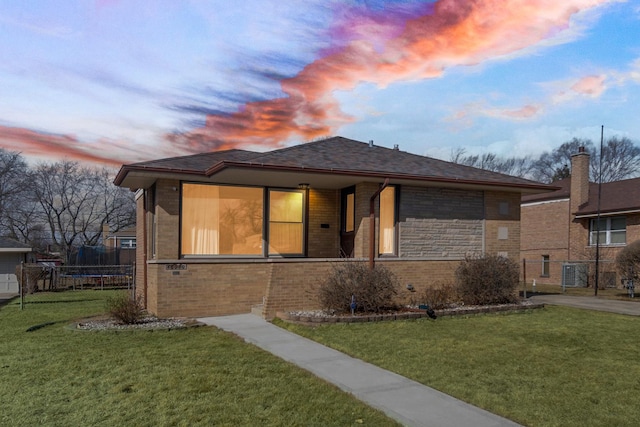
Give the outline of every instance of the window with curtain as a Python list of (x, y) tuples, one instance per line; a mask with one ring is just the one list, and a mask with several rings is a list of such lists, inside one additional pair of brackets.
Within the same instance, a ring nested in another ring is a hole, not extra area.
[(304, 195), (303, 191), (269, 190), (269, 231), (268, 235), (269, 243), (269, 255), (280, 255), (285, 254), (294, 255), (298, 254), (302, 255), (304, 251), (304, 227), (303, 223), (304, 213)]
[(379, 232), (379, 254), (395, 254), (395, 207), (396, 191), (395, 187), (388, 186), (381, 192), (379, 197), (380, 205)]
[(184, 183), (182, 187), (182, 255), (262, 255), (263, 217), (263, 188)]
[(599, 240), (599, 244), (604, 245), (624, 245), (626, 242), (626, 217), (611, 217), (609, 218), (601, 218), (599, 224), (597, 219), (592, 219), (590, 223), (590, 245), (597, 245), (598, 233), (600, 234)]

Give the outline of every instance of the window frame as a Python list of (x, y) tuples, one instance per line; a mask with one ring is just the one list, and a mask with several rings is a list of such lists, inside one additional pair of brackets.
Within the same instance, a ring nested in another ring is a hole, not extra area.
[[(605, 221), (605, 228), (597, 230), (602, 237), (604, 232), (604, 242), (601, 237), (599, 242), (597, 242), (596, 225), (597, 218), (591, 218), (589, 221), (589, 246), (596, 246), (597, 244), (607, 246), (626, 246), (627, 222), (627, 216), (611, 216), (609, 217), (601, 217), (599, 222)], [(622, 234), (624, 231), (624, 242), (612, 242), (612, 233), (614, 234), (618, 233)], [(612, 222), (615, 220), (624, 220), (624, 228), (612, 229)]]
[[(306, 192), (304, 189), (278, 188), (265, 188), (266, 200), (266, 206), (263, 213), (263, 218), (265, 225), (263, 228), (263, 239), (266, 243), (264, 245), (267, 257), (275, 258), (280, 257), (301, 257), (305, 256), (306, 248), (306, 231), (307, 201)], [(271, 224), (300, 224), (301, 232), (300, 252), (271, 253)], [(272, 204), (271, 206), (272, 192), (301, 194), (301, 210), (300, 214), (301, 220), (299, 223), (294, 221), (272, 221), (271, 216)]]
[[(307, 230), (309, 217), (308, 210), (308, 190), (296, 188), (270, 187), (263, 186), (241, 185), (228, 184), (195, 182), (191, 181), (181, 181), (180, 204), (179, 233), (179, 251), (180, 257), (184, 259), (205, 258), (227, 259), (231, 258), (235, 259), (242, 258), (272, 258), (295, 257), (305, 257), (307, 254)], [(259, 254), (185, 254), (183, 249), (184, 203), (183, 188), (185, 184), (192, 185), (245, 188), (260, 189), (262, 193), (261, 200), (262, 217), (261, 224), (261, 240), (262, 248)], [(302, 194), (302, 209), (301, 213), (302, 221), (302, 245), (300, 253), (270, 253), (269, 235), (270, 229), (270, 196), (272, 191), (298, 193)]]
[[(377, 253), (379, 257), (397, 257), (398, 255), (399, 242), (398, 229), (398, 220), (400, 185), (387, 185), (380, 193), (378, 199), (378, 231), (377, 236), (378, 240), (377, 249)], [(392, 223), (393, 221), (393, 235), (391, 241), (393, 248), (391, 252), (382, 252), (382, 247), (383, 243), (382, 238), (382, 207), (383, 193), (389, 189), (393, 189), (394, 191), (392, 204), (393, 204), (392, 210), (393, 216)]]
[(119, 239), (119, 247), (123, 249), (136, 249), (136, 238), (123, 238)]
[(550, 277), (550, 256), (548, 255), (542, 255), (541, 258), (541, 272), (540, 277)]

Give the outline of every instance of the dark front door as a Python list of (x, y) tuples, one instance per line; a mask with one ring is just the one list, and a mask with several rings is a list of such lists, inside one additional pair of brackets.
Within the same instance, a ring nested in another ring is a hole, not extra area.
[(341, 243), (341, 248), (340, 253), (341, 257), (350, 258), (354, 256), (355, 223), (355, 187), (349, 187), (342, 190), (341, 199), (341, 225), (340, 229)]

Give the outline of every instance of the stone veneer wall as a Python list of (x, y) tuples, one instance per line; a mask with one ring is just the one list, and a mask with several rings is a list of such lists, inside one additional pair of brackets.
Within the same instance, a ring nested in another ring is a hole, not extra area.
[(484, 199), (482, 191), (469, 191), (450, 189), (415, 187), (402, 187), (401, 191), (399, 213), (399, 257), (461, 258), (470, 253), (481, 253), (483, 248), (483, 227)]

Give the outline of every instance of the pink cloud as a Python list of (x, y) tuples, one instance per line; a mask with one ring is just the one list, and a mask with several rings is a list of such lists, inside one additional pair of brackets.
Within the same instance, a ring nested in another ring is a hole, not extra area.
[[(507, 2), (503, 0), (440, 0), (433, 4), (429, 12), (407, 19), (402, 28), (397, 25), (397, 17), (368, 16), (346, 35), (352, 39), (342, 47), (309, 64), (295, 76), (281, 81), (281, 87), (286, 97), (270, 100), (248, 103), (239, 111), (228, 115), (208, 115), (205, 126), (185, 133), (169, 135), (169, 139), (183, 149), (190, 152), (205, 151), (221, 147), (257, 144), (277, 147), (293, 137), (307, 139), (329, 134), (352, 119), (341, 111), (332, 93), (338, 90), (349, 91), (362, 82), (372, 82), (381, 86), (404, 80), (415, 80), (439, 77), (447, 67), (476, 64), (496, 57), (514, 53), (543, 41), (568, 28), (571, 17), (579, 11), (600, 5), (607, 0), (515, 0)], [(531, 117), (540, 110), (534, 106), (527, 106), (520, 109), (502, 112), (505, 116), (514, 118)], [(381, 30), (372, 40), (358, 37), (372, 34), (375, 27)]]
[[(209, 114), (204, 125), (187, 132), (179, 132), (166, 135), (163, 148), (152, 153), (131, 150), (126, 143), (108, 140), (86, 143), (67, 135), (50, 135), (27, 129), (0, 127), (0, 142), (6, 147), (32, 154), (57, 153), (74, 159), (111, 164), (129, 163), (159, 156), (167, 152), (178, 155), (242, 146), (259, 145), (277, 147), (294, 138), (306, 140), (335, 133), (339, 127), (354, 120), (342, 111), (333, 93), (352, 90), (363, 81), (383, 86), (396, 82), (439, 77), (449, 67), (477, 64), (494, 58), (516, 53), (551, 38), (569, 27), (571, 17), (580, 11), (598, 6), (608, 0), (439, 0), (425, 9), (406, 11), (399, 15), (363, 11), (361, 16), (353, 15), (358, 9), (351, 10), (349, 18), (354, 25), (347, 31), (346, 20), (335, 23), (345, 31), (335, 33), (340, 39), (335, 48), (304, 67), (296, 76), (279, 81), (284, 96), (276, 99), (245, 103), (238, 111), (228, 114)], [(516, 118), (533, 117), (540, 109), (532, 104), (519, 109), (502, 111), (502, 116)], [(597, 90), (597, 82), (583, 82), (575, 90)], [(113, 2), (102, 1), (103, 6)]]
[(606, 79), (606, 75), (598, 75), (596, 76), (587, 76), (580, 79), (575, 83), (571, 86), (571, 90), (579, 94), (585, 95), (596, 98), (600, 96), (606, 89), (606, 85), (605, 83)]
[(103, 139), (93, 143), (80, 142), (77, 138), (71, 135), (60, 135), (45, 133), (23, 128), (0, 126), (0, 147), (12, 151), (16, 151), (29, 156), (55, 161), (63, 159), (77, 161), (100, 164), (107, 166), (117, 167), (123, 164), (147, 159), (149, 155), (141, 150), (135, 150), (127, 143)]

